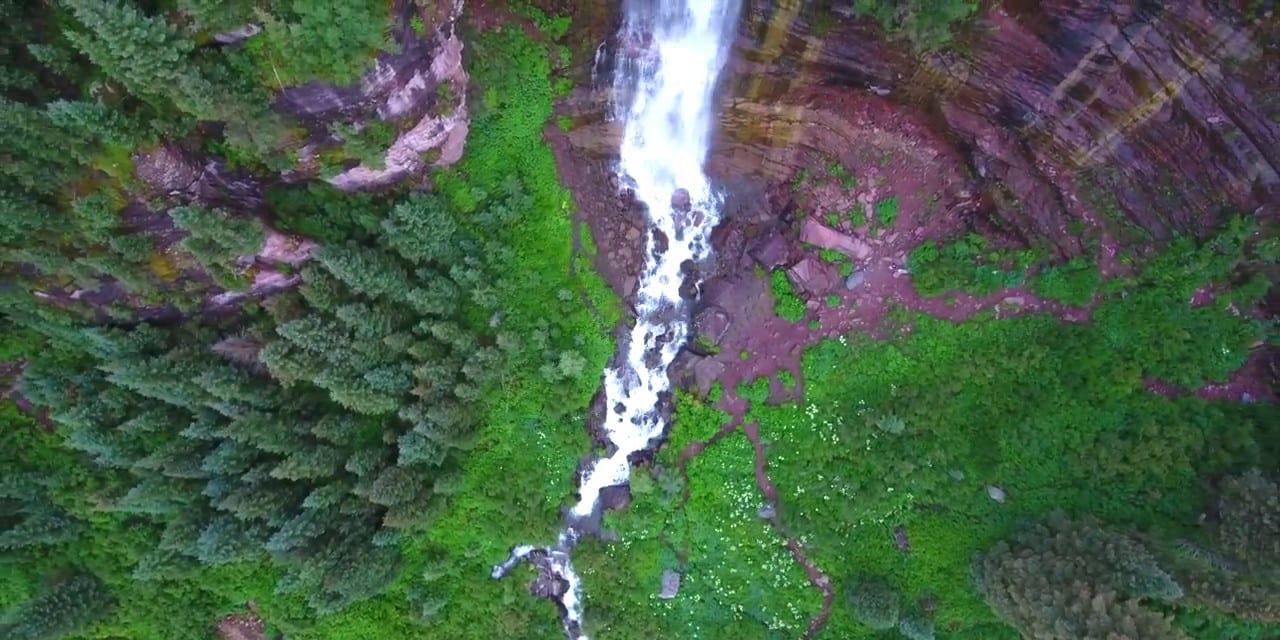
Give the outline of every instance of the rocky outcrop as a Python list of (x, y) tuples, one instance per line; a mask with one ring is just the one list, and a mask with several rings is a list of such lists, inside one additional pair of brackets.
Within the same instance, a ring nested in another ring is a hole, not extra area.
[(241, 211), (263, 212), (265, 205), (262, 186), (252, 175), (242, 170), (231, 169), (220, 159), (196, 154), (174, 143), (164, 143), (154, 148), (133, 154), (134, 176), (145, 188), (147, 196), (181, 204), (199, 203)]
[[(959, 161), (962, 168), (981, 182), (990, 214), (1027, 238), (1051, 238), (1065, 254), (1079, 253), (1083, 247), (1063, 230), (1072, 222), (1112, 216), (1109, 224), (1138, 226), (1159, 240), (1177, 233), (1200, 233), (1221, 221), (1224, 206), (1248, 211), (1280, 195), (1280, 126), (1276, 121), (1277, 52), (1275, 19), (1255, 25), (1232, 3), (1189, 2), (1167, 3), (1050, 0), (1038, 3), (1009, 3), (987, 10), (961, 37), (966, 57), (945, 52), (917, 59), (905, 47), (883, 42), (866, 23), (837, 16), (822, 34), (813, 9), (798, 0), (748, 1), (741, 26), (719, 156), (746, 159), (757, 171), (781, 178), (803, 165), (806, 150), (838, 157), (860, 135), (903, 136), (899, 150)], [(859, 120), (859, 115), (881, 101), (914, 126), (890, 128)], [(1115, 195), (1119, 210), (1090, 211), (1089, 190)]]
[[(342, 142), (327, 130), (330, 122), (350, 122), (359, 126), (376, 119), (396, 124), (397, 137), (385, 151), (381, 168), (358, 163), (327, 179), (341, 190), (355, 190), (387, 186), (432, 166), (446, 166), (460, 160), (469, 126), (467, 102), (469, 78), (462, 65), (463, 43), (457, 34), (456, 23), (463, 11), (463, 1), (449, 3), (435, 3), (431, 15), (406, 14), (396, 35), (399, 52), (379, 54), (372, 69), (356, 84), (341, 86), (318, 81), (284, 89), (276, 100), (275, 109), (307, 124), (315, 132), (309, 143), (301, 149), (299, 167), (285, 176), (294, 181), (309, 179), (315, 174), (316, 157), (324, 148)], [(414, 15), (426, 25), (421, 35), (408, 26)], [(408, 11), (417, 11), (416, 5), (405, 5)]]
[[(745, 0), (737, 42), (723, 85), (724, 101), (710, 167), (719, 177), (759, 176), (778, 183), (831, 163), (853, 165), (872, 148), (928, 176), (930, 214), (1030, 243), (1047, 243), (1065, 256), (1086, 252), (1086, 242), (1068, 229), (1085, 225), (1126, 241), (1163, 240), (1178, 234), (1203, 234), (1231, 212), (1251, 212), (1280, 198), (1280, 48), (1280, 19), (1251, 17), (1244, 2), (1169, 2), (1053, 0), (994, 4), (958, 33), (957, 50), (916, 57), (905, 44), (887, 40), (871, 21), (852, 19), (851, 2), (814, 3), (803, 0)], [(626, 51), (610, 39), (609, 20), (584, 21), (584, 37), (602, 44), (606, 59), (580, 71), (579, 89), (558, 107), (575, 124), (567, 136), (576, 157), (608, 157), (617, 149), (619, 126), (605, 117), (610, 60)]]
[[(435, 108), (422, 116), (414, 126), (401, 134), (385, 152), (383, 168), (374, 168), (363, 165), (353, 167), (330, 179), (330, 183), (345, 191), (389, 184), (429, 166), (446, 166), (457, 162), (461, 157), (469, 127), (467, 103), (468, 76), (462, 65), (463, 44), (450, 25), (447, 37), (443, 36), (428, 53), (430, 64), (425, 68), (414, 69), (409, 78), (387, 94), (378, 111), (378, 117), (387, 120), (402, 118), (420, 105), (428, 103), (435, 104)], [(380, 64), (374, 75), (381, 75), (385, 65)]]

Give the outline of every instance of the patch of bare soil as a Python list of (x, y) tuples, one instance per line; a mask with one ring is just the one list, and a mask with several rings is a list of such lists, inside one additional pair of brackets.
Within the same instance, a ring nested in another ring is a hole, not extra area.
[(220, 640), (266, 640), (266, 623), (255, 614), (251, 613), (229, 615), (223, 618), (215, 625), (215, 631)]

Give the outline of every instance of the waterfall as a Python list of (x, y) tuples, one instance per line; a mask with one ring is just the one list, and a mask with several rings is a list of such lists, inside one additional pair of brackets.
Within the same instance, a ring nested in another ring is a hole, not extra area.
[(626, 124), (618, 168), (620, 182), (646, 204), (649, 218), (644, 267), (637, 292), (635, 324), (620, 345), (614, 367), (603, 372), (607, 414), (602, 427), (609, 440), (608, 456), (593, 460), (580, 481), (578, 501), (556, 546), (539, 549), (524, 544), (513, 549), (510, 559), (494, 568), (493, 577), (500, 578), (522, 561), (536, 553), (545, 566), (569, 585), (561, 600), (566, 633), (571, 638), (581, 638), (581, 586), (568, 555), (578, 536), (573, 524), (597, 514), (603, 489), (630, 481), (630, 456), (653, 445), (666, 427), (658, 407), (661, 396), (670, 389), (668, 368), (688, 338), (689, 320), (687, 270), (709, 257), (709, 235), (720, 216), (720, 202), (702, 168), (708, 153), (714, 118), (713, 100), (717, 78), (728, 57), (740, 0), (626, 0), (624, 23), (618, 37), (614, 78), (614, 116)]

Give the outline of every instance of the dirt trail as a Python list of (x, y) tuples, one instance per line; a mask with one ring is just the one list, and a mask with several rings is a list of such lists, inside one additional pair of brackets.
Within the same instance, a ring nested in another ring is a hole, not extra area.
[[(798, 540), (784, 531), (775, 516), (769, 519), (773, 528), (784, 540), (794, 560), (804, 568), (810, 583), (822, 593), (822, 608), (818, 615), (811, 619), (807, 627), (805, 638), (812, 638), (825, 624), (830, 614), (834, 596), (830, 578), (824, 573), (808, 558)], [(767, 475), (767, 464), (765, 448), (760, 436), (759, 425), (756, 421), (742, 425), (743, 432), (753, 445), (755, 453), (754, 458), (755, 475), (758, 486), (770, 505), (777, 505), (779, 496), (777, 489)]]

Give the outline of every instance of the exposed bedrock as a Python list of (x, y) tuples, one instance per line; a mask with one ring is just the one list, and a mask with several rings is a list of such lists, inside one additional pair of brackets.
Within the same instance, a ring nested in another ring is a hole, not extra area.
[[(954, 218), (951, 224), (991, 228), (1026, 241), (1047, 241), (1064, 257), (1084, 252), (1077, 234), (1064, 232), (1075, 222), (1144, 231), (1158, 241), (1180, 233), (1201, 234), (1234, 212), (1249, 213), (1280, 198), (1280, 20), (1247, 20), (1239, 2), (1044, 1), (1008, 2), (986, 10), (960, 34), (956, 52), (917, 56), (903, 43), (885, 41), (869, 22), (848, 18), (848, 2), (831, 2), (824, 16), (811, 3), (798, 0), (747, 0), (722, 89), (724, 95), (710, 167), (721, 178), (753, 177), (777, 183), (832, 162), (852, 165), (871, 148), (907, 157), (931, 178), (937, 214)], [(580, 88), (558, 107), (574, 124), (561, 140), (562, 173), (572, 176), (595, 172), (616, 153), (621, 128), (605, 116), (611, 62), (630, 50), (607, 37), (614, 22), (595, 13), (574, 27), (604, 48), (605, 56), (579, 56)], [(640, 214), (607, 206), (614, 193), (607, 184), (576, 192), (604, 254), (628, 252), (615, 239), (624, 223), (613, 218)], [(627, 277), (619, 273), (609, 280), (625, 296)], [(1116, 206), (1098, 206), (1098, 193)], [(607, 275), (619, 265), (602, 265)]]

